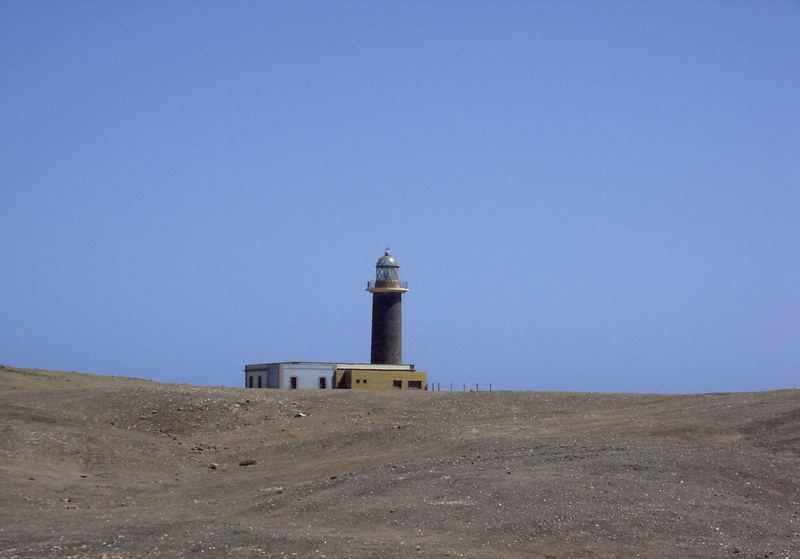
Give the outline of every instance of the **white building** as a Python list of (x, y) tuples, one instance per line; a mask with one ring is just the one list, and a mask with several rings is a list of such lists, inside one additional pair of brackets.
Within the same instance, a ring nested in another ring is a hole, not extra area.
[(276, 363), (251, 364), (245, 365), (245, 387), (250, 388), (317, 389), (348, 388), (356, 388), (355, 383), (360, 388), (379, 388), (388, 383), (402, 383), (396, 388), (424, 388), (425, 373), (416, 372), (413, 364), (393, 365), (389, 364), (340, 363), (326, 362), (278, 362)]

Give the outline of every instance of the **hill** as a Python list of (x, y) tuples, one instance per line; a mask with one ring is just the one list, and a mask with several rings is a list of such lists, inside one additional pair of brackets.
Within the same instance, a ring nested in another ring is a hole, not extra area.
[(416, 557), (524, 558), (533, 557), (800, 557), (800, 390), (672, 396), (620, 394), (493, 392), (489, 393), (434, 392), (280, 391), (194, 387), (123, 378), (1, 367), (0, 372), (0, 557), (285, 557), (371, 558)]

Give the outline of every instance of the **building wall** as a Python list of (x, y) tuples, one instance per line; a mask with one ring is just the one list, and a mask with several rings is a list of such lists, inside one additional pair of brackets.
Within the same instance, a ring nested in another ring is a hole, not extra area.
[(264, 370), (245, 370), (245, 388), (259, 388), (259, 379), (261, 379), (261, 386), (264, 386)]
[[(269, 364), (247, 365), (245, 368), (245, 387), (260, 388), (280, 388), (280, 369), (278, 363)], [(252, 387), (250, 381), (252, 377)]]
[[(410, 389), (426, 390), (427, 378), (426, 372), (421, 371), (388, 371), (361, 369), (346, 369), (337, 371), (338, 388), (373, 390)], [(395, 382), (399, 382), (400, 386), (395, 386)], [(418, 388), (414, 388), (416, 382)]]
[(289, 363), (282, 363), (280, 366), (280, 388), (288, 389), (292, 388), (291, 380), (294, 376), (297, 380), (297, 389), (320, 389), (320, 377), (325, 378), (325, 388), (330, 389), (334, 387), (334, 372), (335, 368), (333, 364)]
[(270, 364), (267, 374), (267, 379), (266, 388), (280, 388), (280, 369), (278, 364)]

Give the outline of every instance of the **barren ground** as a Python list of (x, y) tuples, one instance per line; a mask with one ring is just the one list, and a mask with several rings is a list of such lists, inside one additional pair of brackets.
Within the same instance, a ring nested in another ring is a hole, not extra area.
[(303, 391), (299, 392), (190, 387), (132, 379), (0, 367), (0, 557), (242, 557), (355, 558), (704, 557), (800, 557), (800, 390), (679, 396), (570, 393), (514, 393)]

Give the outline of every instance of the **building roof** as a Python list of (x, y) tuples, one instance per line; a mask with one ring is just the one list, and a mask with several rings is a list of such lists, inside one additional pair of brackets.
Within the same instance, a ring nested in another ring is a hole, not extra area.
[(385, 267), (398, 268), (400, 267), (399, 263), (393, 255), (391, 254), (389, 249), (387, 248), (384, 255), (377, 262), (376, 267)]

